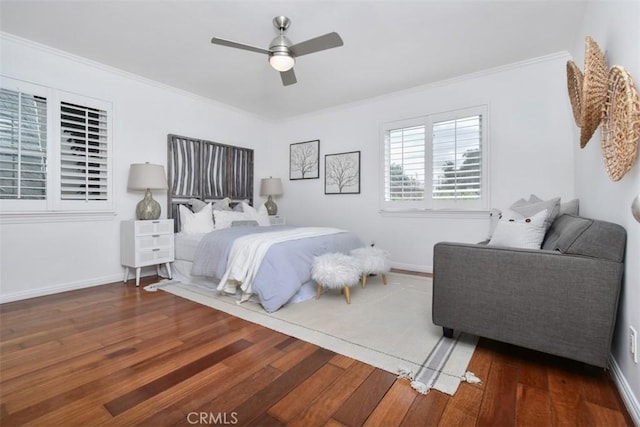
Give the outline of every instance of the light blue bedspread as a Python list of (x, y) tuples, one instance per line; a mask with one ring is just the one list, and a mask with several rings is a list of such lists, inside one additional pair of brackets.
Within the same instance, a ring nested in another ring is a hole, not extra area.
[[(349, 253), (350, 250), (364, 246), (361, 240), (352, 232), (345, 232), (282, 242), (272, 245), (267, 252), (259, 268), (253, 284), (253, 291), (258, 297), (262, 305), (267, 312), (274, 312), (288, 302), (296, 295), (303, 285), (311, 281), (311, 266), (314, 258), (319, 255), (332, 252)], [(289, 226), (273, 226), (269, 227), (240, 227), (217, 230), (205, 235), (199, 244), (194, 260), (191, 275), (210, 277), (218, 281), (223, 277), (227, 267), (227, 259), (233, 243), (237, 238), (248, 234), (269, 232), (294, 228)]]

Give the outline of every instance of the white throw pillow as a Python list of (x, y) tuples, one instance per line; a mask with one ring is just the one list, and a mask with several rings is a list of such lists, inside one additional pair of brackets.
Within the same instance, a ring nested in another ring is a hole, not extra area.
[(548, 230), (553, 222), (559, 214), (561, 199), (558, 197), (545, 201), (532, 194), (528, 201), (521, 199), (510, 206), (510, 209), (518, 213), (524, 217), (531, 217), (541, 211), (546, 210), (547, 212), (547, 217), (545, 220), (545, 230)]
[(257, 221), (260, 226), (270, 226), (270, 222), (268, 212), (264, 204), (260, 206), (257, 210), (246, 202), (242, 202), (242, 208), (244, 213), (247, 214), (247, 219), (252, 219)]
[(524, 217), (517, 212), (506, 210), (502, 215), (496, 227), (488, 245), (503, 246), (530, 249), (540, 249), (543, 240), (546, 232), (545, 221), (547, 218), (547, 210), (541, 211), (530, 217)]
[(498, 223), (502, 212), (501, 210), (496, 208), (492, 208), (489, 214), (490, 218), (490, 222), (488, 238), (489, 239), (491, 238)]
[(212, 215), (212, 205), (209, 203), (197, 212), (193, 212), (183, 205), (179, 205), (179, 210), (181, 227), (181, 231), (185, 234), (198, 234), (207, 233), (213, 231), (214, 227)]

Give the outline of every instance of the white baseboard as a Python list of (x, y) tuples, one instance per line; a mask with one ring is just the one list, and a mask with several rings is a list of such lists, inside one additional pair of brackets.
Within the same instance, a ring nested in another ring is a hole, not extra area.
[[(28, 290), (4, 295), (0, 295), (0, 304), (37, 297), (86, 288), (121, 281), (124, 279), (122, 274), (112, 275), (99, 277), (86, 280), (56, 285), (32, 290)], [(155, 275), (155, 272), (152, 273), (142, 274), (143, 277), (147, 275)]]
[(433, 273), (433, 266), (417, 265), (413, 264), (401, 263), (390, 261), (390, 266), (397, 269), (417, 272), (428, 273)]
[(612, 378), (617, 387), (618, 390), (633, 421), (636, 426), (640, 426), (640, 404), (637, 397), (635, 396), (622, 372), (613, 355), (610, 355), (609, 360), (609, 367), (612, 374)]

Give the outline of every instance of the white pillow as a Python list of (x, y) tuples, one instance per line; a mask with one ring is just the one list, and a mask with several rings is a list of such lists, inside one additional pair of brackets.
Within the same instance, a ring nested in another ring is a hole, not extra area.
[(214, 227), (212, 215), (212, 205), (209, 203), (197, 212), (193, 212), (183, 205), (179, 205), (179, 211), (181, 227), (181, 231), (185, 234), (198, 234), (207, 233), (213, 231)]
[(488, 245), (503, 246), (530, 249), (540, 249), (546, 232), (545, 221), (547, 218), (547, 210), (545, 209), (530, 217), (526, 218), (516, 212), (508, 210), (503, 212)]
[(492, 236), (502, 214), (501, 210), (496, 208), (492, 208), (489, 213), (490, 219), (490, 224), (488, 238), (490, 239)]
[(245, 212), (240, 212), (225, 210), (214, 210), (213, 213), (215, 220), (215, 229), (221, 229), (230, 228), (234, 221), (242, 221), (254, 219), (249, 217)]
[(520, 214), (525, 217), (531, 217), (539, 212), (543, 210), (547, 210), (547, 217), (545, 220), (545, 229), (549, 229), (551, 225), (558, 215), (560, 210), (560, 205), (561, 199), (558, 197), (545, 201), (532, 194), (528, 201), (521, 199), (510, 206), (510, 209)]
[(268, 212), (265, 205), (261, 205), (259, 209), (256, 209), (245, 202), (242, 202), (242, 208), (244, 213), (247, 214), (247, 219), (252, 219), (257, 221), (260, 226), (270, 226), (270, 222)]

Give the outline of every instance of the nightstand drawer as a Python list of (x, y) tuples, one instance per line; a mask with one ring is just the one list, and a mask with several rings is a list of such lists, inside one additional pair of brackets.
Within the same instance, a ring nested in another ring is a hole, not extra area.
[(278, 215), (272, 215), (274, 216), (269, 216), (269, 219), (270, 225), (284, 225), (286, 224), (286, 220), (285, 217)]
[(136, 237), (136, 250), (146, 250), (158, 248), (173, 248), (173, 244), (174, 234), (153, 234), (149, 235), (140, 236)]
[(149, 250), (137, 251), (135, 256), (136, 260), (135, 262), (136, 266), (141, 266), (158, 264), (173, 261), (173, 247), (168, 248), (156, 248)]
[(135, 235), (137, 236), (141, 235), (158, 234), (173, 234), (174, 230), (173, 231), (174, 224), (173, 220), (149, 220), (147, 221), (135, 221)]

